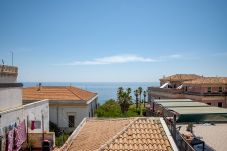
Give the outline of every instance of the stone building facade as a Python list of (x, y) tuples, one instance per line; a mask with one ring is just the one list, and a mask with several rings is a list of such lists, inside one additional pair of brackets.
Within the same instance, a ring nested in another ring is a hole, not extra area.
[[(197, 75), (191, 74), (178, 74), (160, 79), (160, 87), (149, 87), (148, 90), (148, 100), (155, 99), (190, 99), (201, 102), (206, 103), (213, 106), (223, 107), (227, 108), (227, 77), (205, 77)], [(162, 86), (166, 83), (165, 87)]]

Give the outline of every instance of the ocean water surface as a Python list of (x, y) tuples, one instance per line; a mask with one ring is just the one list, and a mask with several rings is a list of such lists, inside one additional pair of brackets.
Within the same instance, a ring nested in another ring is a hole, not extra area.
[[(73, 86), (77, 87), (90, 91), (97, 93), (98, 93), (99, 97), (98, 98), (98, 102), (101, 104), (103, 104), (106, 100), (111, 99), (116, 99), (117, 97), (117, 90), (119, 87), (123, 87), (124, 89), (129, 88), (133, 89), (131, 94), (134, 100), (135, 98), (133, 91), (139, 87), (142, 87), (144, 91), (145, 90), (150, 86), (157, 86), (160, 84), (157, 82), (41, 82), (42, 84), (42, 86)], [(24, 87), (29, 87), (36, 86), (39, 84), (36, 82), (23, 82)]]

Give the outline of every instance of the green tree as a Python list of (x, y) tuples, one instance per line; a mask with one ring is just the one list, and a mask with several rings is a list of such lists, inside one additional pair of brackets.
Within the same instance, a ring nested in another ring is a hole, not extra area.
[(138, 88), (139, 100), (139, 105), (140, 111), (140, 115), (142, 115), (142, 110), (141, 106), (142, 102), (141, 98), (142, 92), (143, 91), (142, 87), (140, 87)]
[(121, 87), (119, 88), (118, 89), (117, 95), (118, 101), (119, 106), (120, 104), (121, 110), (123, 114), (127, 112), (129, 107), (132, 103), (132, 97), (130, 96), (131, 90), (129, 87), (125, 92), (124, 89)]
[(144, 109), (145, 107), (146, 99), (147, 91), (144, 90), (143, 92), (144, 100), (143, 99)]
[(139, 103), (138, 95), (139, 97), (138, 89), (136, 89), (135, 91), (134, 89), (134, 94), (136, 98), (136, 109), (138, 109), (138, 101)]
[(96, 112), (98, 118), (99, 117), (121, 117), (121, 109), (119, 105), (115, 100), (111, 99), (107, 101), (104, 104), (99, 106)]

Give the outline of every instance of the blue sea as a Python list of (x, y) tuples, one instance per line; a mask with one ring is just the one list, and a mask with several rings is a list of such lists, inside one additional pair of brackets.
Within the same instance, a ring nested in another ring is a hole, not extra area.
[[(134, 95), (133, 91), (139, 87), (142, 87), (144, 91), (145, 90), (150, 86), (157, 86), (160, 84), (157, 82), (41, 82), (42, 84), (42, 86), (73, 86), (77, 87), (90, 91), (98, 93), (99, 97), (98, 98), (98, 102), (101, 104), (103, 104), (106, 100), (111, 99), (116, 99), (117, 97), (117, 90), (119, 87), (123, 87), (124, 89), (129, 88), (133, 89), (132, 90), (132, 96), (134, 99)], [(36, 82), (23, 82), (25, 88), (26, 87), (36, 86), (39, 84)]]

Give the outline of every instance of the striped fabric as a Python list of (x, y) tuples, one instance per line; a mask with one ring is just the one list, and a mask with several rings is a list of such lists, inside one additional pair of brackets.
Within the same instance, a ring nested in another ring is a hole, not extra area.
[(15, 147), (14, 151), (18, 151), (21, 147), (21, 146), (23, 143), (24, 141), (25, 143), (26, 137), (26, 132), (25, 121), (22, 122), (18, 124), (18, 125), (15, 129), (15, 138), (14, 149)]
[(7, 135), (6, 147), (6, 151), (13, 151), (14, 135), (14, 129), (12, 130), (10, 130)]

